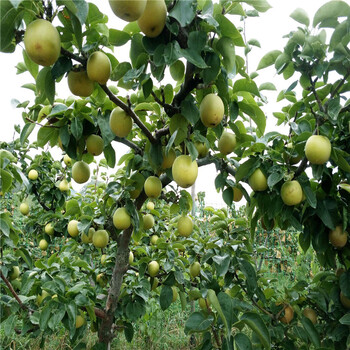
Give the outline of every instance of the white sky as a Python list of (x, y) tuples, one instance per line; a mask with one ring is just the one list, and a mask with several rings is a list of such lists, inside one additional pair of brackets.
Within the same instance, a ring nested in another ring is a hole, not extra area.
[[(267, 0), (273, 8), (264, 13), (259, 17), (249, 18), (246, 22), (246, 39), (256, 39), (261, 43), (261, 49), (254, 46), (248, 57), (249, 65), (249, 74), (255, 70), (262, 56), (269, 51), (277, 49), (282, 50), (286, 41), (283, 36), (291, 31), (296, 29), (299, 24), (288, 16), (297, 8), (302, 8), (309, 14), (311, 24), (314, 13), (328, 0), (296, 0), (292, 1), (282, 0)], [(32, 99), (33, 95), (31, 91), (21, 88), (22, 85), (33, 81), (29, 74), (16, 75), (16, 64), (22, 60), (22, 49), (18, 46), (15, 54), (6, 54), (0, 53), (0, 75), (2, 79), (1, 99), (2, 105), (0, 140), (8, 142), (12, 140), (14, 131), (13, 126), (17, 124), (24, 125), (21, 116), (22, 110), (14, 108), (11, 102), (14, 98), (21, 101)], [(292, 81), (285, 81), (275, 74), (274, 67), (259, 71), (259, 76), (256, 80), (258, 87), (261, 83), (269, 81), (275, 84), (277, 92), (262, 91), (268, 98), (269, 104), (263, 108), (268, 118), (268, 131), (277, 130), (281, 132), (280, 128), (275, 127), (275, 119), (271, 113), (277, 111), (284, 105), (276, 103), (276, 96), (279, 91), (288, 87)], [(220, 193), (215, 191), (214, 181), (216, 174), (214, 166), (207, 166), (200, 169), (196, 184), (196, 192), (206, 191), (206, 203), (216, 207), (225, 206)], [(122, 29), (127, 23), (119, 19), (112, 13), (107, 0), (93, 0), (98, 6), (100, 10), (109, 16), (109, 26), (116, 29)], [(66, 82), (63, 78), (56, 88), (60, 94), (67, 95)], [(114, 54), (121, 61), (120, 55), (126, 49), (116, 47)], [(242, 25), (238, 16), (233, 16), (234, 23), (238, 27)], [(123, 145), (119, 144), (114, 148), (121, 151)], [(119, 151), (116, 157), (120, 157), (124, 152)]]

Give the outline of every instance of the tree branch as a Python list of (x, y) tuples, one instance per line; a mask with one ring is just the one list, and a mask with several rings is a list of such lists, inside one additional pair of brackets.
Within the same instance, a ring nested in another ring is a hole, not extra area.
[(33, 193), (35, 196), (38, 202), (45, 211), (51, 211), (51, 208), (49, 207), (43, 202), (42, 201), (39, 194), (38, 193), (35, 185), (33, 185), (32, 188)]
[(324, 106), (323, 106), (321, 101), (316, 91), (315, 86), (316, 80), (313, 81), (311, 76), (309, 74), (309, 78), (311, 85), (311, 90), (316, 100), (320, 111), (324, 113), (325, 113), (325, 111)]
[(180, 107), (181, 103), (192, 90), (195, 89), (198, 84), (202, 82), (202, 79), (194, 77), (193, 76), (195, 70), (195, 66), (191, 63), (187, 61), (185, 79), (183, 84), (182, 85), (180, 90), (175, 96), (172, 103), (173, 107)]
[(82, 66), (86, 66), (87, 60), (86, 58), (83, 58), (67, 50), (62, 47), (61, 48), (61, 54), (74, 60), (82, 64), (84, 65)]
[(151, 143), (156, 143), (157, 141), (149, 130), (143, 123), (131, 108), (122, 101), (110, 91), (106, 85), (100, 85), (103, 90), (104, 90), (111, 101), (115, 103), (115, 104), (126, 112), (140, 128), (144, 133), (147, 137)]
[(180, 109), (181, 108), (177, 107), (172, 106), (174, 105), (168, 104), (162, 101), (158, 98), (154, 92), (153, 90), (151, 93), (151, 94), (156, 102), (161, 105), (166, 113), (170, 118), (174, 115), (180, 113)]
[[(102, 343), (109, 344), (115, 336), (113, 332), (114, 314), (118, 304), (121, 286), (123, 281), (123, 278), (129, 267), (129, 246), (131, 237), (133, 230), (132, 224), (128, 229), (124, 230), (121, 235), (117, 250), (113, 272), (105, 309), (106, 317), (102, 321), (99, 331), (99, 341)], [(140, 210), (147, 197), (143, 191), (135, 202), (136, 209)]]
[(117, 136), (114, 139), (114, 140), (127, 146), (132, 149), (138, 154), (142, 155), (143, 154), (143, 150), (141, 148), (131, 141), (124, 138), (121, 138)]
[(18, 303), (21, 309), (26, 310), (32, 313), (35, 311), (31, 309), (22, 303), (21, 299), (20, 299), (15, 291), (12, 286), (10, 282), (3, 274), (1, 270), (0, 271), (0, 276), (1, 278), (5, 283), (14, 297)]
[(155, 137), (158, 141), (162, 136), (169, 134), (170, 132), (169, 127), (166, 127), (155, 131)]

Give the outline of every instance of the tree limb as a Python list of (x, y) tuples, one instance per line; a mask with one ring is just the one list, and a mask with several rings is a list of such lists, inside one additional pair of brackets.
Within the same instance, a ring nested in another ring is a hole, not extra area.
[(32, 186), (32, 191), (36, 198), (38, 202), (45, 211), (51, 211), (51, 208), (46, 205), (41, 199), (39, 194), (38, 193), (35, 185)]
[(131, 141), (127, 139), (116, 136), (114, 139), (114, 140), (127, 146), (132, 149), (138, 154), (142, 155), (143, 154), (143, 150), (141, 148)]
[(21, 300), (18, 296), (14, 289), (13, 289), (12, 285), (9, 280), (5, 277), (1, 270), (0, 271), (0, 276), (1, 278), (5, 283), (14, 297), (18, 303), (21, 309), (26, 310), (32, 313), (35, 311), (33, 310), (27, 306), (23, 304)]
[(86, 66), (87, 60), (88, 59), (79, 56), (67, 50), (62, 47), (61, 48), (61, 54), (74, 60), (80, 63), (84, 66)]
[(147, 137), (151, 143), (156, 143), (157, 141), (154, 137), (150, 131), (143, 123), (131, 108), (122, 101), (116, 96), (112, 93), (106, 85), (100, 85), (101, 87), (106, 93), (110, 100), (127, 113), (140, 128), (144, 133)]

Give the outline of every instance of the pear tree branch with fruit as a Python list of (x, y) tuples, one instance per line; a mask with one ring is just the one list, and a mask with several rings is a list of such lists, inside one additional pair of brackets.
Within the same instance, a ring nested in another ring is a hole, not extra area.
[[(179, 299), (184, 310), (187, 303), (198, 299), (199, 310), (193, 310), (185, 323), (185, 334), (195, 336), (201, 347), (234, 348), (251, 348), (258, 340), (264, 348), (281, 347), (295, 341), (290, 347), (306, 347), (310, 345), (293, 327), (299, 322), (315, 347), (325, 346), (345, 348), (349, 340), (338, 334), (336, 343), (330, 330), (345, 326), (346, 311), (350, 306), (350, 249), (348, 236), (350, 217), (349, 41), (345, 16), (350, 16), (350, 6), (344, 1), (331, 1), (317, 10), (312, 23), (304, 10), (298, 9), (290, 15), (299, 23), (298, 29), (288, 34), (285, 48), (267, 53), (262, 58), (256, 70), (275, 68), (284, 79), (294, 81), (278, 94), (277, 100), (286, 102), (286, 106), (274, 114), (278, 125), (290, 126), (288, 136), (278, 131), (266, 132), (266, 116), (262, 107), (268, 102), (263, 90), (275, 89), (272, 81), (258, 85), (258, 72), (248, 74), (245, 52), (260, 44), (253, 38), (242, 37), (240, 26), (253, 25), (256, 14), (262, 15), (271, 7), (266, 0), (236, 2), (140, 0), (109, 0), (110, 17), (116, 15), (122, 28), (114, 29), (94, 2), (45, 1), (1, 2), (3, 35), (0, 50), (10, 54), (23, 39), (23, 61), (17, 67), (19, 74), (28, 70), (35, 83), (25, 85), (34, 92), (34, 101), (22, 103), (24, 125), (15, 128), (19, 139), (1, 145), (1, 194), (21, 204), (14, 214), (0, 212), (2, 243), (13, 250), (4, 256), (1, 276), (11, 294), (3, 301), (16, 308), (30, 307), (33, 313), (22, 328), (52, 333), (64, 326), (73, 345), (83, 340), (86, 331), (96, 331), (96, 348), (109, 349), (121, 329), (127, 340), (132, 341), (136, 322), (145, 314), (150, 300), (154, 297), (163, 311)], [(297, 232), (301, 249), (313, 252), (320, 266), (330, 272), (314, 281), (314, 286), (301, 288), (302, 282), (283, 293), (270, 287), (254, 258), (256, 230), (261, 227), (271, 231), (276, 227), (284, 230), (293, 228)], [(189, 214), (195, 201), (188, 191), (208, 164), (215, 164), (217, 175), (212, 185), (221, 193), (227, 209), (203, 208), (205, 219)], [(4, 315), (6, 336), (10, 336), (18, 314)], [(56, 86), (67, 83), (72, 96), (62, 100), (56, 93)], [(244, 217), (233, 217), (235, 206), (243, 197), (246, 201)], [(335, 306), (332, 317), (324, 318), (324, 304)], [(46, 150), (59, 149), (61, 156), (58, 161)], [(29, 148), (46, 149), (31, 159)], [(119, 53), (128, 47), (129, 57), (125, 62)], [(126, 154), (120, 155), (120, 143), (130, 148)], [(33, 147), (29, 141), (35, 129), (38, 133)], [(319, 316), (325, 321), (313, 326)], [(328, 34), (321, 28), (331, 26)], [(316, 295), (321, 290), (324, 301)]]

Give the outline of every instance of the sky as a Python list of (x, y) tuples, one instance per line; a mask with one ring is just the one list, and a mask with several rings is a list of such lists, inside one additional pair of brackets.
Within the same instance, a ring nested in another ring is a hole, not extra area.
[[(295, 0), (291, 1), (283, 0), (268, 0), (272, 8), (258, 17), (250, 18), (246, 21), (245, 27), (247, 40), (256, 39), (260, 42), (261, 48), (254, 47), (248, 56), (249, 68), (249, 74), (255, 70), (262, 56), (268, 52), (277, 49), (282, 50), (286, 42), (283, 36), (296, 29), (300, 25), (288, 16), (297, 8), (303, 8), (308, 14), (311, 21), (316, 10), (328, 1), (324, 0)], [(0, 74), (2, 82), (1, 101), (2, 106), (0, 136), (0, 141), (10, 142), (13, 138), (14, 132), (13, 125), (18, 124), (24, 125), (21, 117), (22, 109), (16, 109), (11, 100), (15, 99), (22, 101), (32, 99), (33, 93), (21, 87), (25, 83), (34, 82), (28, 72), (17, 76), (15, 65), (22, 60), (23, 42), (17, 49), (15, 54), (8, 54), (0, 53)], [(275, 84), (277, 92), (264, 92), (269, 102), (263, 109), (267, 117), (267, 131), (276, 130), (283, 132), (280, 127), (275, 126), (275, 119), (271, 113), (280, 110), (283, 104), (276, 102), (277, 93), (281, 90), (286, 88), (291, 84), (276, 74), (273, 67), (259, 71), (256, 81), (258, 86), (264, 82), (271, 82)], [(206, 191), (206, 203), (215, 207), (225, 206), (220, 193), (215, 192), (214, 180), (217, 174), (213, 164), (199, 169), (199, 173), (196, 183), (196, 192)], [(111, 10), (107, 0), (93, 0), (102, 12), (106, 13), (109, 18), (108, 24), (111, 28), (122, 29), (127, 23), (117, 18)], [(69, 95), (64, 78), (56, 87), (60, 95)], [(242, 26), (242, 22), (236, 17), (231, 17), (237, 27)], [(120, 50), (127, 51), (116, 47), (115, 54), (120, 61)], [(119, 151), (116, 156), (121, 157), (124, 152)], [(123, 145), (117, 144), (118, 150), (123, 149)], [(240, 203), (244, 205), (244, 198)]]

